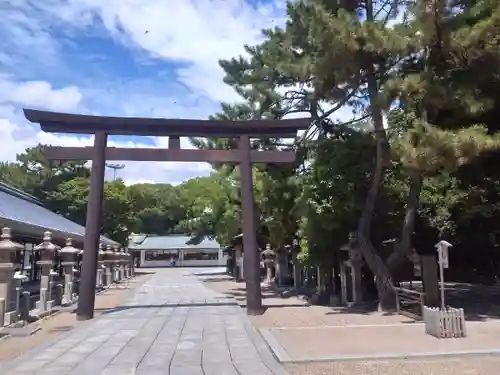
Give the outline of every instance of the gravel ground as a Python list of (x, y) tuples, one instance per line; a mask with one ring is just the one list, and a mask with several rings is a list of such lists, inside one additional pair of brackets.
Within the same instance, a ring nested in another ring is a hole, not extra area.
[[(305, 364), (290, 364), (284, 365), (291, 375), (500, 375), (500, 357), (489, 356), (473, 357), (469, 356), (461, 358), (444, 358), (409, 360), (386, 360), (382, 361), (366, 360), (359, 360), (327, 362), (313, 362)], [(411, 320), (398, 315), (387, 315), (380, 313), (357, 313), (341, 308), (336, 308), (317, 306), (297, 306), (305, 303), (296, 297), (282, 298), (269, 292), (265, 292), (262, 304), (269, 307), (262, 316), (250, 316), (252, 323), (258, 328), (283, 328), (325, 326), (367, 325), (395, 324), (406, 323)], [(240, 302), (244, 303), (245, 284), (236, 282), (221, 276), (217, 278), (205, 279), (206, 285), (210, 289), (236, 297)], [(309, 341), (304, 341), (302, 335), (297, 335), (296, 339), (302, 345)], [(357, 336), (358, 340), (363, 338)]]
[(500, 357), (469, 357), (460, 359), (411, 360), (369, 361), (355, 361), (333, 362), (301, 364), (291, 364), (285, 366), (290, 375), (498, 375), (500, 372)]
[[(0, 361), (9, 360), (13, 359), (42, 344), (44, 341), (56, 338), (60, 334), (73, 329), (85, 322), (80, 322), (76, 320), (76, 314), (69, 312), (62, 312), (31, 324), (33, 325), (42, 328), (32, 335), (23, 337), (9, 337), (0, 341)], [(96, 296), (95, 305), (95, 317), (100, 314), (123, 303), (132, 294), (134, 289), (143, 283), (150, 277), (152, 273), (141, 273), (132, 280), (117, 287), (105, 291)]]
[[(402, 358), (420, 353), (430, 352), (434, 354), (456, 352), (488, 352), (500, 349), (500, 323), (477, 323), (469, 325), (467, 337), (458, 339), (439, 339), (425, 334), (423, 325), (402, 324), (397, 326), (353, 326), (330, 328), (321, 326), (304, 329), (276, 329), (271, 331), (274, 337), (283, 347), (293, 360), (318, 360), (346, 356), (375, 358), (386, 355), (395, 355)], [(304, 342), (308, 343), (305, 347)]]
[[(323, 306), (310, 306), (303, 300), (295, 296), (286, 297), (281, 297), (267, 288), (263, 293), (263, 305), (268, 307), (264, 314), (250, 317), (254, 325), (259, 328), (297, 327), (318, 326), (359, 325), (390, 324), (398, 324), (412, 321), (400, 315), (388, 315), (377, 312), (369, 313), (363, 312), (357, 312), (340, 307), (336, 308)], [(237, 283), (228, 277), (224, 276), (205, 279), (206, 286), (215, 291), (233, 296), (244, 305), (245, 283)]]

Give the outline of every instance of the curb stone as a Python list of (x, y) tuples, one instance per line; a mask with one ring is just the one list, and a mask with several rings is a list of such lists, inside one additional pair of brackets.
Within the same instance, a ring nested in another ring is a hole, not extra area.
[(256, 349), (263, 362), (274, 375), (289, 375), (282, 365), (276, 357), (275, 353), (271, 350), (266, 341), (252, 324), (250, 320), (243, 310), (241, 308), (240, 313), (241, 317), (246, 330)]

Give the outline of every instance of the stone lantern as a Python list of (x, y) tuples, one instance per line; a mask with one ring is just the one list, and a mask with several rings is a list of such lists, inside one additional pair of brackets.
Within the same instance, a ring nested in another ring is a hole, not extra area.
[(128, 260), (127, 256), (123, 248), (121, 248), (120, 251), (122, 275), (123, 280), (124, 279), (128, 276), (126, 276), (126, 271)]
[(105, 255), (104, 244), (100, 242), (99, 246), (98, 257), (98, 263), (96, 275), (96, 286), (99, 287), (103, 287), (106, 285), (107, 281), (104, 274), (105, 270), (106, 269), (104, 265)]
[(346, 248), (348, 251), (348, 260), (347, 262), (350, 267), (362, 266), (361, 265), (363, 261), (363, 257), (360, 249), (358, 243), (357, 237), (357, 233), (352, 231), (349, 235), (349, 241)]
[(101, 242), (99, 245), (98, 258), (98, 262), (103, 263), (105, 259), (105, 253), (106, 255), (105, 248), (105, 247), (103, 243)]
[(59, 248), (58, 246), (52, 243), (52, 239), (51, 232), (44, 232), (43, 242), (35, 247), (35, 251), (38, 251), (40, 255), (37, 265), (41, 268), (40, 296), (39, 307), (39, 311), (46, 311), (49, 306), (49, 302), (51, 302), (51, 269), (53, 265), (56, 253)]
[(114, 254), (110, 245), (108, 245), (105, 252), (104, 253), (104, 264), (106, 268), (106, 276), (107, 284), (110, 285), (115, 281), (113, 266), (114, 258)]
[(124, 277), (123, 278), (124, 259), (123, 253), (120, 247), (116, 246), (115, 245), (115, 249), (117, 260), (117, 266), (119, 278), (119, 281), (122, 281)]
[(118, 276), (118, 280), (121, 281), (123, 280), (124, 268), (124, 256), (122, 251), (120, 247), (116, 246), (115, 247), (115, 253), (117, 261), (116, 263), (117, 265)]
[(130, 270), (130, 255), (126, 250), (125, 252), (125, 248), (122, 249), (124, 261), (124, 277), (128, 279), (131, 275)]
[(17, 252), (21, 250), (24, 246), (11, 240), (11, 228), (2, 227), (2, 233), (0, 237), (0, 327), (4, 326), (4, 318), (6, 313), (11, 311), (12, 300), (13, 278), (15, 271), (20, 265), (16, 262), (17, 258)]
[(121, 280), (121, 273), (120, 266), (121, 262), (120, 259), (119, 248), (116, 246), (112, 247), (111, 248), (111, 249), (113, 253), (113, 262), (114, 278), (115, 282), (120, 282)]
[(272, 276), (272, 268), (270, 267), (274, 266), (276, 258), (276, 254), (271, 248), (270, 244), (267, 244), (265, 250), (261, 252), (261, 256), (265, 265), (266, 269), (266, 282), (271, 282)]
[(276, 257), (276, 253), (272, 250), (270, 244), (267, 244), (265, 250), (261, 252), (261, 256), (265, 264), (266, 263), (272, 263), (274, 262)]
[(134, 276), (135, 268), (134, 257), (132, 253), (131, 254), (130, 249), (127, 249), (127, 253), (129, 269), (129, 277), (133, 277)]
[(64, 287), (63, 302), (62, 300), (63, 305), (67, 305), (73, 303), (73, 293), (74, 273), (74, 269), (77, 264), (79, 254), (80, 250), (74, 247), (73, 243), (71, 238), (67, 238), (65, 245), (59, 252), (61, 259), (61, 264), (63, 268), (65, 281)]
[(297, 238), (293, 238), (292, 244), (290, 250), (292, 256), (293, 272), (294, 287), (299, 288), (302, 284), (302, 274), (301, 265), (298, 259), (298, 253), (299, 255), (301, 249), (299, 241)]
[(60, 247), (52, 243), (52, 235), (50, 231), (45, 231), (43, 238), (43, 242), (35, 247), (35, 250), (41, 254), (37, 263), (39, 265), (47, 265), (52, 266), (55, 258), (56, 253)]
[(73, 266), (76, 264), (78, 255), (81, 251), (73, 246), (73, 242), (71, 238), (67, 238), (66, 242), (65, 243), (65, 247), (59, 250), (59, 254), (61, 258), (61, 262), (63, 266), (67, 263), (69, 263)]
[(413, 265), (413, 275), (416, 277), (420, 277), (422, 276), (421, 269), (421, 257), (415, 249), (413, 247), (412, 252), (410, 259)]
[(74, 269), (75, 275), (79, 275), (78, 276), (81, 274), (81, 270), (83, 263), (84, 250), (82, 249), (78, 252), (77, 256), (77, 260), (76, 265)]
[(362, 263), (363, 259), (362, 254), (359, 248), (351, 248), (349, 252), (349, 260), (352, 264), (357, 263)]
[[(358, 244), (357, 235), (354, 231), (349, 235), (348, 252), (349, 257), (345, 264), (346, 266), (350, 267), (350, 273), (351, 279), (350, 286), (352, 289), (352, 303), (356, 304), (362, 302), (363, 298), (362, 291), (362, 275), (363, 257), (360, 249)], [(347, 294), (347, 291), (344, 292)]]
[(125, 264), (127, 259), (126, 256), (126, 254), (123, 248), (119, 248), (120, 259), (122, 264)]

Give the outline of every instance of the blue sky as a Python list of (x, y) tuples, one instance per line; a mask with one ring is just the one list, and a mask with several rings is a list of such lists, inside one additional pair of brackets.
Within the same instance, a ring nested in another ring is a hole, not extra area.
[[(284, 2), (228, 0), (4, 0), (0, 4), (2, 19), (0, 26), (0, 135), (5, 146), (0, 150), (0, 160), (14, 160), (17, 153), (40, 142), (58, 145), (89, 145), (91, 140), (84, 137), (41, 133), (38, 127), (27, 123), (20, 112), (21, 107), (39, 108), (67, 112), (122, 116), (205, 118), (218, 110), (221, 101), (234, 101), (238, 99), (235, 93), (222, 82), (222, 72), (217, 63), (219, 59), (232, 57), (242, 53), (244, 44), (259, 43), (261, 28), (284, 24)], [(206, 164), (194, 163), (138, 163), (126, 162), (126, 168), (118, 173), (129, 183), (148, 181), (178, 183), (191, 177), (208, 174), (210, 170)], [(161, 147), (166, 145), (167, 139), (140, 137), (118, 137), (111, 140), (112, 145)]]

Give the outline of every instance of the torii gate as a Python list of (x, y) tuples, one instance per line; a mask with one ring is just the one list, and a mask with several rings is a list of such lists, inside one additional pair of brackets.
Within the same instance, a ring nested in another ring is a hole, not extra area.
[[(245, 250), (245, 270), (247, 309), (247, 314), (251, 315), (260, 314), (262, 310), (262, 299), (260, 285), (259, 258), (254, 217), (254, 209), (252, 171), (252, 163), (289, 163), (295, 161), (295, 153), (291, 151), (261, 151), (251, 150), (250, 138), (274, 137), (279, 138), (294, 138), (299, 130), (306, 130), (311, 120), (305, 119), (228, 121), (224, 120), (201, 120), (146, 118), (127, 118), (81, 115), (24, 109), (25, 118), (33, 123), (39, 123), (44, 132), (94, 134), (94, 145), (90, 147), (45, 147), (44, 154), (48, 160), (91, 160), (91, 182), (87, 210), (82, 267), (77, 315), (78, 320), (92, 319), (94, 314), (95, 286), (102, 214), (105, 167), (106, 160), (204, 162), (215, 163), (238, 163), (240, 168), (242, 213), (243, 243)], [(107, 147), (107, 135), (169, 136), (168, 149), (146, 148), (121, 148)], [(179, 138), (183, 137), (194, 137), (239, 138), (239, 147), (235, 150), (203, 150), (181, 149)]]

